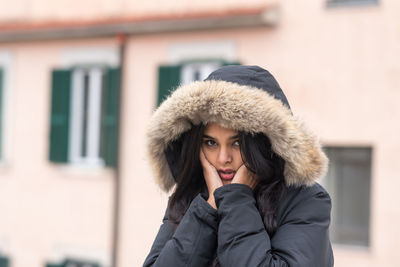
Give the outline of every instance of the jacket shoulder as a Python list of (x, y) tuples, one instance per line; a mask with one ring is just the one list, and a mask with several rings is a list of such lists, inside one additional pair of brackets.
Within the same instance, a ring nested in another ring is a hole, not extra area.
[(331, 200), (329, 194), (324, 187), (317, 183), (312, 184), (314, 185), (308, 186), (298, 186), (300, 187), (291, 186), (287, 187), (286, 193), (282, 198), (277, 211), (277, 221), (279, 226), (289, 219), (292, 220), (296, 218), (308, 217), (312, 217), (322, 219), (324, 218), (330, 222)]
[(318, 183), (314, 183), (313, 185), (309, 186), (304, 185), (302, 186), (291, 186), (287, 187), (286, 193), (282, 200), (284, 200), (296, 203), (298, 201), (304, 200), (310, 198), (327, 198), (331, 199), (328, 193), (324, 187)]

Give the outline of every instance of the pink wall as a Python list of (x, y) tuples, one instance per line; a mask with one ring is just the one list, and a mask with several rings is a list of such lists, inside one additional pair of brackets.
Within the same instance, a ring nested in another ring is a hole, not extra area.
[(13, 128), (12, 156), (6, 155), (6, 162), (0, 166), (0, 211), (5, 214), (0, 221), (0, 237), (7, 237), (7, 250), (11, 259), (13, 267), (34, 266), (44, 266), (45, 261), (65, 252), (65, 248), (74, 247), (84, 249), (95, 248), (97, 254), (108, 254), (111, 249), (112, 211), (112, 184), (113, 172), (109, 169), (93, 169), (61, 166), (49, 163), (48, 156), (51, 80), (51, 70), (62, 65), (61, 55), (67, 49), (98, 46), (116, 46), (113, 40), (80, 41), (15, 44), (0, 45), (0, 50), (7, 51), (13, 55), (13, 80), (12, 94), (10, 98), (10, 111), (7, 115), (11, 117), (9, 124), (4, 126)]
[[(168, 197), (157, 188), (147, 161), (145, 147), (145, 127), (155, 105), (158, 64), (169, 62), (171, 45), (216, 42), (230, 42), (234, 44), (236, 58), (245, 64), (258, 64), (268, 69), (274, 74), (289, 98), (294, 113), (299, 116), (320, 136), (323, 143), (330, 145), (370, 145), (374, 148), (371, 202), (371, 248), (334, 246), (336, 266), (396, 266), (395, 257), (400, 240), (399, 224), (400, 210), (394, 205), (400, 169), (396, 160), (400, 150), (398, 118), (400, 114), (398, 102), (400, 81), (399, 20), (400, 3), (395, 0), (381, 1), (380, 6), (326, 9), (323, 0), (297, 1), (278, 1), (281, 9), (279, 25), (275, 28), (251, 28), (132, 36), (128, 38), (125, 63), (122, 129), (121, 173), (122, 179), (119, 260), (119, 267), (140, 266), (148, 252), (158, 230)], [(108, 169), (85, 169), (63, 168), (49, 164), (47, 159), (50, 103), (50, 70), (60, 65), (63, 53), (68, 49), (106, 47), (117, 50), (116, 39), (103, 39), (50, 41), (0, 44), (0, 50), (13, 54), (13, 85), (10, 100), (10, 120), (8, 126), (12, 128), (12, 157), (8, 164), (0, 166), (0, 210), (9, 215), (0, 219), (0, 237), (9, 236), (7, 244), (14, 267), (39, 266), (51, 255), (57, 254), (57, 247), (69, 246), (85, 249), (95, 249), (97, 253), (110, 258), (113, 194), (113, 172)], [(197, 3), (184, 1), (160, 3), (156, 1), (139, 2), (122, 0), (80, 3), (79, 10), (71, 5), (71, 1), (48, 3), (42, 1), (14, 1), (0, 11), (1, 21), (26, 17), (37, 20), (58, 18), (67, 19), (121, 15), (148, 12), (182, 12), (188, 10), (240, 6), (245, 1), (204, 1)], [(264, 1), (253, 0), (253, 5), (265, 5)]]

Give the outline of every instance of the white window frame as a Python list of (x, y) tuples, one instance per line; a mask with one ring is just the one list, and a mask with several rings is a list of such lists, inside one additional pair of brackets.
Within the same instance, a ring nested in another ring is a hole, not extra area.
[[(76, 167), (80, 167), (92, 169), (103, 168), (105, 165), (104, 160), (100, 156), (100, 132), (101, 100), (101, 91), (95, 88), (103, 89), (99, 84), (99, 74), (104, 71), (101, 66), (114, 68), (119, 66), (120, 62), (119, 57), (119, 49), (116, 44), (115, 46), (99, 46), (77, 47), (64, 50), (61, 54), (61, 67), (67, 69), (72, 69), (71, 94), (71, 105), (69, 141), (69, 151), (68, 155), (69, 165)], [(86, 149), (88, 157), (81, 157), (79, 152), (81, 147), (82, 140), (80, 123), (83, 117), (83, 87), (82, 72), (89, 69), (90, 77), (94, 78), (93, 83), (89, 82), (89, 95), (98, 100), (88, 104), (88, 108), (89, 115), (92, 119), (88, 129), (86, 137), (87, 143)]]
[(2, 101), (3, 99), (2, 108), (2, 139), (0, 142), (2, 142), (2, 156), (0, 160), (0, 166), (8, 166), (12, 159), (13, 128), (11, 117), (12, 117), (12, 95), (14, 86), (13, 81), (13, 56), (11, 52), (5, 51), (0, 51), (0, 67), (3, 71), (3, 84)]
[(2, 236), (0, 236), (0, 255), (7, 256), (5, 255), (9, 255), (9, 241), (6, 237)]
[[(83, 164), (95, 166), (98, 165), (104, 165), (104, 161), (100, 156), (101, 115), (102, 93), (103, 86), (102, 81), (104, 71), (99, 67), (94, 67), (90, 68), (78, 68), (74, 70), (72, 74), (71, 107), (69, 142), (69, 162), (73, 164)], [(87, 127), (86, 136), (83, 136), (84, 108), (84, 96), (85, 92), (84, 84), (85, 74), (87, 74), (89, 78), (88, 89), (88, 110), (86, 120), (88, 122)], [(86, 156), (81, 156), (83, 138), (86, 137)]]
[(204, 62), (199, 62), (183, 64), (181, 71), (181, 84), (184, 85), (189, 84), (189, 83), (194, 81), (194, 74), (199, 71), (199, 80), (203, 80), (212, 72), (217, 69), (221, 66), (221, 62), (206, 61)]

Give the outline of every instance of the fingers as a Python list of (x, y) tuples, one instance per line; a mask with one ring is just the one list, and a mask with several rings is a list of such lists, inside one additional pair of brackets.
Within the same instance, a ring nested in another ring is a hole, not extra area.
[(204, 152), (200, 149), (200, 160), (202, 165), (204, 178), (206, 182), (207, 187), (209, 194), (209, 199), (206, 201), (215, 209), (217, 209), (214, 198), (213, 194), (215, 190), (216, 189), (223, 185), (221, 180), (215, 167), (209, 162), (205, 156)]
[(215, 168), (206, 158), (204, 153), (201, 149), (200, 151), (200, 160), (203, 168), (203, 172), (206, 172), (208, 177), (210, 175), (218, 176), (217, 170)]
[(203, 167), (204, 169), (204, 167), (208, 167), (208, 165), (211, 165), (206, 158), (202, 149), (200, 149), (200, 160)]
[(247, 169), (247, 168), (244, 163), (237, 171), (232, 181), (232, 183), (236, 183), (248, 185), (251, 189), (254, 189), (257, 183), (256, 175)]

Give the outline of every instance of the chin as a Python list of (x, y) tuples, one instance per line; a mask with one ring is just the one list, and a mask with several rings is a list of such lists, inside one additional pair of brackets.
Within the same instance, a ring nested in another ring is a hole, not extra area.
[(223, 185), (231, 184), (232, 180), (222, 180)]

